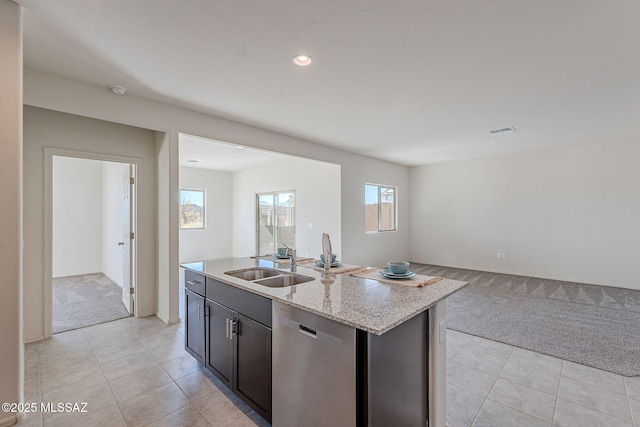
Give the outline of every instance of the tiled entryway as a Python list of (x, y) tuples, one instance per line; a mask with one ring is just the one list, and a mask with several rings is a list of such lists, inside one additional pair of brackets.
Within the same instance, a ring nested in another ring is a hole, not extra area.
[(21, 425), (36, 426), (172, 426), (243, 426), (269, 425), (265, 421), (235, 396), (184, 350), (183, 330), (180, 325), (167, 326), (155, 316), (144, 318), (129, 318), (54, 335), (52, 339), (25, 345), (25, 403), (73, 403), (87, 402), (87, 413), (44, 412), (29, 413)]
[(447, 330), (447, 419), (449, 427), (548, 427), (552, 426), (573, 427), (607, 427), (640, 426), (640, 377), (625, 377), (615, 374), (455, 331)]

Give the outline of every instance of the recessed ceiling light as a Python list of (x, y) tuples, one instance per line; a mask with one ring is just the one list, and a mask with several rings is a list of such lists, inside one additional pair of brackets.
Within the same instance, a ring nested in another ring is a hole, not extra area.
[(235, 147), (238, 149), (243, 149), (244, 147), (239, 145)]
[(111, 86), (110, 88), (113, 94), (119, 95), (123, 95), (126, 91), (126, 88), (119, 86)]
[(187, 161), (190, 163), (199, 163), (204, 161), (201, 159), (191, 159)]
[(292, 59), (294, 63), (295, 64), (299, 66), (308, 66), (312, 61), (312, 59), (310, 55), (306, 54), (297, 54)]

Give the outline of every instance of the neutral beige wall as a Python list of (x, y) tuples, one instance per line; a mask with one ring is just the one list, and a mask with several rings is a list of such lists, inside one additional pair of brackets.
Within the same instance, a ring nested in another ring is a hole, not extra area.
[[(408, 244), (410, 235), (409, 216), (409, 179), (408, 168), (396, 165), (390, 166), (384, 162), (368, 159), (364, 157), (354, 157), (350, 162), (342, 163), (341, 175), (342, 189), (342, 243), (343, 259), (352, 263), (382, 267), (386, 267), (388, 262), (392, 260), (409, 260)], [(366, 183), (370, 183), (393, 186), (397, 187), (397, 200), (398, 208), (397, 231), (378, 233), (365, 233), (365, 215), (364, 188)]]
[[(411, 227), (410, 252), (412, 261), (441, 265), (630, 288), (640, 289), (640, 171), (640, 146), (637, 142), (619, 143), (608, 141), (601, 144), (532, 152), (491, 159), (468, 161), (411, 168)], [(497, 259), (497, 252), (507, 253), (507, 259)]]
[[(260, 193), (295, 190), (295, 218), (296, 230), (295, 237), (298, 257), (318, 257), (321, 252), (321, 244), (322, 232), (330, 233), (333, 252), (343, 258), (341, 235), (341, 198), (340, 165), (294, 157), (278, 160), (237, 172), (233, 175), (234, 219), (234, 237), (233, 252), (236, 257), (256, 255), (256, 231), (255, 227), (256, 211), (256, 194)], [(313, 224), (313, 228), (309, 230), (309, 223)]]
[(53, 179), (52, 183), (53, 225), (52, 231), (53, 259), (52, 267), (53, 277), (60, 277), (103, 272), (103, 202), (102, 198), (103, 182), (102, 162), (94, 160), (59, 156), (54, 156), (53, 163)]
[(233, 176), (231, 172), (219, 171), (187, 167), (180, 167), (180, 189), (205, 190), (205, 229), (190, 229), (180, 230), (180, 263), (187, 262), (228, 257), (232, 256), (233, 240)]
[(157, 245), (155, 254), (157, 262), (157, 291), (156, 314), (159, 318), (169, 324), (179, 322), (178, 296), (179, 276), (178, 272), (179, 254), (178, 212), (179, 208), (179, 137), (178, 132), (156, 132), (157, 190), (157, 205), (156, 209), (157, 227)]
[[(86, 84), (33, 70), (25, 70), (25, 104), (31, 105), (172, 133), (181, 132), (221, 141), (334, 163), (341, 165), (342, 254), (344, 259), (350, 262), (384, 266), (389, 259), (407, 259), (409, 235), (409, 203), (408, 195), (409, 173), (406, 167), (333, 148), (248, 125), (169, 105), (150, 101), (133, 95), (115, 96), (106, 88)], [(368, 182), (398, 186), (399, 224), (397, 232), (370, 234), (365, 233), (364, 185)], [(177, 148), (170, 159), (176, 163), (168, 166), (171, 174), (178, 174), (177, 153)], [(171, 211), (176, 220), (171, 224), (177, 236), (177, 204)], [(177, 282), (178, 261), (175, 255), (175, 281)], [(172, 188), (177, 191), (177, 180)]]
[(137, 304), (139, 315), (150, 315), (156, 313), (156, 180), (155, 133), (147, 130), (33, 107), (25, 106), (24, 113), (24, 213), (25, 234), (24, 239), (24, 258), (26, 267), (24, 273), (24, 335), (27, 342), (42, 339), (44, 335), (44, 288), (45, 278), (43, 250), (45, 240), (44, 231), (44, 162), (44, 147), (48, 147), (109, 155), (119, 155), (139, 159), (138, 168), (138, 300)]
[[(21, 7), (12, 1), (0, 0), (0, 177), (1, 188), (0, 219), (0, 271), (2, 275), (0, 285), (0, 402), (16, 403), (21, 401), (23, 393), (23, 353), (21, 320), (22, 312), (22, 258), (21, 254), (22, 230), (22, 20)], [(0, 426), (16, 421), (16, 413), (0, 412)]]

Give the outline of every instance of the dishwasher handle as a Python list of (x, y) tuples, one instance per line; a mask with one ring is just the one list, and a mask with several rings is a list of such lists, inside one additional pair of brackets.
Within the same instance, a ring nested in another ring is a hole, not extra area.
[(301, 324), (299, 324), (299, 327), (298, 331), (303, 334), (312, 338), (317, 339), (317, 331), (307, 327)]
[(327, 330), (326, 332), (322, 330), (313, 329), (285, 316), (279, 316), (278, 318), (279, 324), (287, 328), (295, 334), (296, 331), (303, 335), (316, 340), (319, 342), (323, 342), (331, 345), (337, 348), (343, 348), (343, 340), (339, 337), (334, 335), (331, 331)]

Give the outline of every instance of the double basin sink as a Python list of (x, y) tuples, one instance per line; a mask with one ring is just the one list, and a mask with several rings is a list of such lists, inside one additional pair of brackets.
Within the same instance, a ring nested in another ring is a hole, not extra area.
[(295, 273), (264, 267), (253, 267), (244, 269), (224, 272), (224, 274), (237, 278), (255, 283), (260, 285), (274, 288), (287, 287), (315, 280), (314, 278)]

